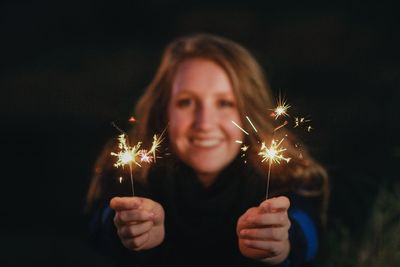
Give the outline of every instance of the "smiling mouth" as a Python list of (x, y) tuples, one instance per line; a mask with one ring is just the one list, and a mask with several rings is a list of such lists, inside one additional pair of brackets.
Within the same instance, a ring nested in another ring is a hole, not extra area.
[(222, 141), (221, 139), (217, 139), (213, 138), (214, 139), (191, 139), (191, 143), (195, 146), (201, 148), (210, 148), (218, 146)]

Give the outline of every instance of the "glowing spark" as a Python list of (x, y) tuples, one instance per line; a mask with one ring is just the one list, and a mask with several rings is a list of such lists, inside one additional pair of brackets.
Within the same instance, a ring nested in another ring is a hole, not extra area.
[(267, 147), (264, 142), (262, 143), (261, 148), (259, 154), (262, 158), (261, 162), (268, 161), (271, 163), (275, 163), (280, 164), (281, 160), (283, 160), (287, 162), (288, 163), (291, 159), (283, 156), (282, 152), (286, 151), (286, 148), (282, 148), (281, 145), (284, 139), (281, 139), (278, 143), (276, 140), (272, 140), (271, 146)]
[[(139, 152), (138, 152), (142, 142), (138, 142), (134, 147), (129, 146), (128, 142), (125, 136), (127, 136), (125, 134), (121, 134), (118, 138), (119, 142), (118, 146), (120, 150), (118, 153), (112, 152), (111, 151), (111, 155), (117, 157), (117, 161), (114, 165), (116, 168), (120, 167), (124, 168), (126, 164), (127, 165), (129, 166), (132, 191), (132, 195), (134, 196), (133, 174), (132, 171), (132, 162), (140, 167), (141, 166), (136, 160), (136, 158)], [(116, 127), (115, 123), (114, 126)]]
[(256, 133), (257, 131), (257, 130), (247, 115), (246, 118), (249, 122), (255, 131)]
[(110, 154), (117, 157), (117, 162), (113, 165), (116, 167), (123, 167), (126, 165), (130, 165), (132, 162), (140, 167), (141, 166), (136, 160), (140, 146), (141, 146), (141, 142), (137, 143), (134, 147), (130, 147), (127, 142), (127, 140), (124, 133), (118, 136), (119, 144), (118, 146), (120, 150), (118, 153), (112, 152)]
[(122, 176), (120, 177), (119, 178), (119, 182), (122, 183), (122, 178), (123, 180)]
[(242, 152), (243, 150), (244, 152), (248, 150), (249, 146), (242, 145), (244, 146), (241, 147)]
[(131, 117), (130, 117), (128, 121), (131, 123), (135, 123), (137, 121), (133, 116)]
[(139, 157), (141, 162), (151, 163), (153, 158), (147, 150), (143, 149), (139, 151), (138, 156)]
[(285, 99), (280, 96), (279, 97), (277, 103), (278, 104), (276, 108), (274, 110), (273, 108), (273, 113), (270, 115), (275, 117), (275, 120), (279, 118), (277, 117), (284, 116), (289, 116), (289, 113), (288, 115), (287, 111), (291, 106), (287, 104), (286, 103)]
[(280, 147), (284, 139), (281, 139), (278, 143), (276, 140), (272, 139), (271, 146), (267, 147), (264, 142), (262, 143), (261, 148), (259, 154), (262, 158), (262, 162), (266, 161), (266, 159), (269, 163), (268, 170), (267, 182), (266, 195), (266, 199), (268, 199), (269, 187), (269, 185), (271, 173), (272, 164), (275, 163), (280, 164), (281, 160), (285, 160), (288, 163), (290, 160), (290, 158), (285, 158), (282, 154), (282, 152), (286, 151), (286, 148), (282, 148)]
[[(124, 132), (123, 134), (119, 135), (118, 140), (119, 141), (118, 145), (119, 151), (117, 152), (111, 152), (111, 155), (117, 157), (117, 161), (113, 165), (118, 168), (121, 167), (123, 168), (128, 165), (130, 170), (131, 183), (132, 189), (132, 194), (134, 195), (133, 177), (133, 173), (132, 166), (134, 164), (141, 167), (140, 162), (150, 163), (156, 160), (156, 154), (160, 145), (163, 140), (163, 132), (158, 138), (156, 134), (153, 137), (153, 141), (150, 150), (140, 149), (142, 142), (138, 142), (135, 146), (131, 147), (128, 141), (127, 136)], [(122, 132), (114, 123), (113, 124), (116, 128)], [(120, 182), (122, 181), (122, 177), (120, 177)]]
[(313, 128), (310, 126), (308, 126), (307, 129), (308, 133), (309, 131), (310, 133)]
[(283, 124), (275, 128), (273, 132), (275, 132), (287, 125), (288, 123), (286, 120)]
[(235, 140), (236, 143), (242, 144), (244, 142), (240, 140)]
[(149, 151), (150, 154), (152, 154), (152, 158), (156, 161), (156, 152), (158, 152), (158, 147), (159, 149), (160, 145), (164, 138), (163, 139), (163, 135), (164, 131), (163, 132), (158, 138), (156, 134), (153, 136), (153, 140), (152, 145)]
[(295, 126), (292, 128), (295, 128), (301, 126), (303, 124), (312, 121), (309, 119), (304, 118), (306, 117), (295, 117)]
[(247, 132), (236, 123), (234, 121), (230, 121), (243, 132), (247, 135), (249, 135), (249, 133)]

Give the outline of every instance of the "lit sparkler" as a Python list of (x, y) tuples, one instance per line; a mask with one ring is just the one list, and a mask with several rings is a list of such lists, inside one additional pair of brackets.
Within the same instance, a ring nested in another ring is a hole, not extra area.
[[(119, 143), (118, 144), (119, 152), (111, 152), (111, 155), (117, 157), (117, 161), (113, 164), (117, 168), (122, 167), (129, 166), (132, 194), (134, 196), (133, 170), (133, 164), (141, 168), (141, 163), (150, 163), (156, 160), (156, 155), (163, 139), (163, 135), (165, 130), (158, 136), (155, 134), (153, 137), (153, 141), (150, 150), (140, 149), (142, 142), (139, 141), (136, 145), (130, 146), (127, 133), (125, 133), (113, 123), (112, 123), (115, 128), (122, 132), (118, 138)], [(122, 180), (122, 177), (119, 178), (120, 184)]]
[(286, 158), (282, 153), (287, 149), (280, 146), (284, 140), (284, 138), (282, 138), (279, 142), (276, 140), (272, 139), (270, 147), (267, 147), (264, 142), (262, 143), (261, 148), (259, 154), (262, 158), (261, 162), (268, 161), (268, 173), (267, 180), (266, 195), (266, 199), (268, 199), (269, 189), (270, 180), (272, 165), (273, 163), (280, 164), (281, 160), (285, 160), (287, 164), (292, 159), (290, 158)]
[[(290, 158), (286, 158), (283, 154), (284, 151), (286, 151), (286, 148), (282, 147), (283, 137), (279, 142), (274, 139), (274, 133), (288, 124), (286, 120), (283, 124), (275, 128), (272, 135), (272, 139), (271, 144), (269, 147), (263, 141), (260, 149), (259, 154), (262, 158), (261, 162), (268, 161), (269, 164), (268, 167), (267, 185), (266, 192), (266, 200), (268, 197), (269, 188), (269, 184), (270, 178), (272, 165), (273, 163), (280, 164), (282, 159), (288, 163), (290, 160)], [(256, 133), (258, 132), (255, 126), (248, 116), (245, 116), (247, 120)], [(233, 121), (231, 122), (246, 134), (247, 132), (243, 128)], [(248, 150), (248, 146), (242, 144), (241, 150), (244, 152)], [(237, 143), (243, 144), (243, 141), (236, 140)]]
[[(268, 174), (267, 178), (266, 199), (268, 199), (270, 178), (271, 174), (272, 164), (280, 164), (282, 160), (289, 164), (291, 158), (285, 157), (284, 153), (287, 149), (283, 146), (284, 138), (280, 140), (274, 139), (275, 133), (282, 128), (289, 124), (286, 119), (283, 123), (275, 128), (272, 133), (271, 143), (268, 147), (265, 142), (261, 142), (261, 147), (258, 154), (261, 158), (261, 162), (268, 162)], [(285, 99), (279, 95), (277, 102), (277, 106), (273, 109), (270, 115), (272, 117), (276, 120), (280, 117), (290, 117), (288, 110), (291, 106), (287, 104)], [(303, 117), (294, 117), (294, 128), (301, 126), (311, 121)], [(241, 140), (237, 140), (234, 142), (241, 144), (241, 149), (244, 153), (248, 150), (248, 146), (246, 146)], [(237, 122), (231, 121), (234, 125), (247, 135), (250, 135), (246, 130), (236, 123)], [(256, 133), (258, 133), (257, 129), (253, 123), (247, 115), (246, 118), (250, 125)], [(313, 128), (307, 124), (306, 127), (307, 131), (310, 132)], [(303, 158), (301, 152), (299, 158)], [(243, 153), (242, 157), (245, 155)]]
[[(116, 153), (111, 151), (111, 155), (117, 157), (117, 161), (113, 164), (117, 168), (121, 167), (123, 168), (127, 165), (129, 166), (131, 183), (132, 194), (134, 197), (134, 193), (133, 172), (132, 165), (133, 163), (140, 167), (141, 166), (136, 160), (137, 157), (139, 153), (139, 149), (141, 145), (141, 142), (137, 143), (135, 146), (131, 147), (128, 142), (125, 133), (119, 135), (118, 139), (119, 143), (118, 145), (119, 151)], [(120, 177), (120, 184), (122, 180), (121, 178), (123, 177)]]
[(261, 148), (259, 154), (262, 158), (261, 162), (268, 161), (272, 163), (275, 163), (280, 164), (281, 160), (285, 160), (288, 164), (291, 159), (289, 158), (283, 157), (285, 156), (281, 153), (287, 150), (286, 148), (281, 147), (282, 141), (283, 143), (284, 138), (282, 138), (279, 142), (276, 140), (272, 140), (271, 145), (270, 147), (266, 146), (264, 141), (261, 146)]

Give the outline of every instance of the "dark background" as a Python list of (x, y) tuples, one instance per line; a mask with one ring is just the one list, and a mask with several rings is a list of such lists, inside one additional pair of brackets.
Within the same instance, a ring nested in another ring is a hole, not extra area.
[(307, 3), (303, 1), (196, 1), (183, 4), (178, 1), (163, 1), (149, 0), (140, 2), (74, 1), (3, 1), (0, 5), (1, 66), (0, 78), (2, 123), (0, 123), (3, 164), (1, 184), (0, 266), (23, 266), (48, 263), (65, 266), (109, 265), (109, 261), (91, 249), (87, 242), (87, 219), (84, 215), (83, 208), (94, 161), (106, 140), (117, 133), (109, 122), (115, 121), (122, 127), (127, 127), (126, 119), (131, 117), (134, 104), (154, 74), (164, 46), (174, 38), (183, 34), (198, 32), (214, 33), (233, 39), (249, 49), (265, 69), (273, 89), (277, 94), (281, 90), (295, 109), (312, 117), (313, 132), (304, 136), (304, 142), (309, 145), (312, 154), (326, 166), (331, 176), (332, 196), (329, 211), (329, 227), (334, 230), (339, 226), (348, 229), (353, 240), (362, 236), (365, 223), (370, 215), (370, 208), (379, 189), (383, 186), (391, 187), (399, 177), (397, 167), (400, 157), (398, 106), (400, 72), (398, 27), (399, 17), (393, 2), (385, 1), (340, 1)]

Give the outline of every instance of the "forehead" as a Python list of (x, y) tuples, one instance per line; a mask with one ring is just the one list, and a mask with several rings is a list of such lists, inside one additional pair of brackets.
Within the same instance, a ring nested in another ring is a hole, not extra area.
[(192, 59), (188, 59), (179, 64), (178, 68), (172, 83), (172, 94), (174, 95), (185, 92), (190, 93), (204, 94), (208, 93), (219, 94), (233, 94), (231, 83), (227, 74), (223, 68), (216, 63), (207, 59), (196, 58)]

